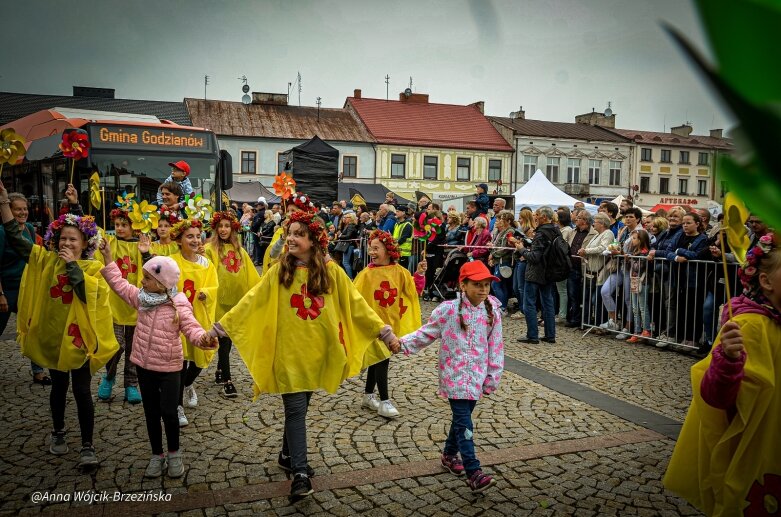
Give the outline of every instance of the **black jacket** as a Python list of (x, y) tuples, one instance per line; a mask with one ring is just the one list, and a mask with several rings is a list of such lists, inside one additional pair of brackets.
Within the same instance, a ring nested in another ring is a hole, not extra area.
[(252, 232), (257, 234), (261, 230), (261, 226), (263, 225), (265, 217), (265, 209), (262, 209), (253, 217), (252, 222), (250, 229)]
[(531, 246), (531, 248), (526, 248), (521, 254), (527, 263), (525, 278), (527, 282), (533, 282), (539, 284), (546, 284), (545, 277), (545, 257), (553, 241), (557, 236), (561, 236), (560, 228), (551, 223), (547, 223), (537, 227)]

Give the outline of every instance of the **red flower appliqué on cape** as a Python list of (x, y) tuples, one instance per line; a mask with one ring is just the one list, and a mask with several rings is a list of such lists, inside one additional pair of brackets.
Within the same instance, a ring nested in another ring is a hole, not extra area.
[(50, 296), (53, 298), (61, 298), (64, 304), (71, 304), (73, 299), (73, 292), (72, 287), (69, 282), (68, 276), (65, 274), (57, 275), (58, 285), (50, 287)]
[(388, 307), (394, 304), (399, 291), (395, 288), (392, 288), (388, 280), (380, 282), (380, 289), (377, 289), (374, 293), (374, 299), (378, 301), (381, 307)]
[(232, 273), (236, 273), (240, 270), (241, 266), (241, 260), (240, 255), (231, 249), (221, 261), (228, 271)]
[(73, 345), (79, 348), (84, 348), (85, 343), (81, 335), (79, 326), (75, 323), (72, 323), (68, 329), (68, 335), (73, 338)]
[(763, 477), (764, 484), (755, 481), (752, 486), (746, 498), (750, 505), (744, 510), (744, 515), (748, 517), (771, 516), (777, 516), (779, 508), (781, 508), (781, 476), (773, 474), (765, 474)]
[(308, 293), (307, 285), (302, 283), (300, 294), (292, 294), (290, 301), (291, 307), (297, 309), (297, 316), (303, 320), (310, 319), (314, 320), (319, 316), (324, 304), (324, 298), (320, 296), (313, 296)]
[(186, 279), (183, 284), (183, 292), (186, 296), (192, 306), (197, 292), (194, 283), (194, 281), (190, 279)]
[(129, 274), (137, 272), (137, 265), (132, 262), (129, 256), (123, 256), (115, 261), (120, 270), (123, 279), (126, 279)]

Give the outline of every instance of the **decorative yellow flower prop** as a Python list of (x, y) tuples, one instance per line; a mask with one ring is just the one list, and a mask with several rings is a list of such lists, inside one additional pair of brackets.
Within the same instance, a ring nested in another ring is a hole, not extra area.
[(0, 175), (5, 162), (13, 165), (21, 158), (23, 157), (26, 152), (25, 145), (24, 147), (25, 140), (11, 128), (0, 131)]
[(745, 223), (749, 216), (749, 211), (743, 202), (733, 192), (729, 192), (725, 197), (724, 204), (724, 219), (723, 223), (726, 233), (727, 240), (735, 256), (741, 264), (745, 264), (746, 260), (746, 254), (750, 245), (750, 241)]
[(145, 234), (158, 227), (159, 215), (156, 205), (149, 204), (145, 199), (139, 203), (132, 202), (132, 210), (128, 215), (132, 223), (132, 228)]
[(98, 173), (94, 172), (91, 176), (89, 181), (90, 189), (90, 202), (93, 207), (97, 210), (101, 208), (102, 199), (100, 189), (100, 178)]
[(210, 221), (212, 216), (212, 207), (210, 202), (208, 199), (204, 199), (200, 193), (194, 197), (188, 196), (185, 197), (185, 212), (188, 218), (204, 221)]

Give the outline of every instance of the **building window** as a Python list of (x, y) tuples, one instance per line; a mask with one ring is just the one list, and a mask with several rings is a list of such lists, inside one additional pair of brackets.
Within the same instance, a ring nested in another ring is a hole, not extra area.
[(669, 194), (669, 178), (660, 178), (659, 181), (659, 194)]
[(689, 164), (690, 162), (689, 153), (690, 155), (689, 151), (680, 151), (679, 162), (681, 164)]
[(257, 153), (253, 151), (241, 151), (241, 174), (256, 174)]
[(679, 190), (678, 194), (681, 195), (687, 195), (688, 193), (688, 180), (686, 179), (679, 179)]
[(589, 160), (589, 183), (593, 185), (598, 185), (600, 182), (600, 174), (601, 160)]
[(662, 149), (661, 152), (661, 157), (660, 162), (665, 163), (671, 163), (671, 150)]
[(546, 175), (549, 180), (554, 183), (559, 183), (559, 172), (560, 158), (555, 157), (553, 158), (548, 158), (547, 163), (546, 171)]
[(573, 159), (568, 159), (567, 178), (567, 183), (580, 183), (580, 177), (581, 159)]
[(649, 193), (650, 191), (650, 177), (645, 176), (640, 178), (640, 192), (643, 193)]
[(709, 154), (706, 152), (700, 152), (699, 155), (698, 161), (698, 165), (708, 165), (709, 163)]
[(438, 180), (438, 175), (437, 173), (438, 169), (438, 158), (435, 156), (424, 156), (423, 173), (423, 178), (429, 180)]
[(610, 167), (609, 171), (610, 177), (610, 185), (613, 186), (621, 185), (621, 167), (622, 161), (610, 161)]
[(391, 178), (405, 178), (405, 174), (406, 156), (399, 154), (391, 154)]
[(707, 181), (705, 180), (698, 180), (698, 195), (701, 196), (707, 196)]
[(471, 181), (471, 158), (457, 158), (457, 181)]
[(502, 161), (500, 160), (495, 159), (489, 160), (488, 167), (488, 182), (497, 182), (501, 180), (501, 171)]
[(357, 156), (349, 156), (345, 155), (343, 158), (343, 165), (342, 169), (343, 173), (343, 177), (348, 177), (355, 178), (357, 175)]
[(277, 174), (279, 174), (285, 171), (285, 166), (287, 162), (286, 158), (284, 154), (285, 153), (277, 153)]
[(642, 148), (641, 151), (641, 161), (648, 161), (648, 162), (652, 161), (652, 149), (650, 148)]
[(533, 175), (537, 171), (538, 156), (524, 155), (523, 170), (523, 176), (524, 182), (528, 182), (528, 181)]

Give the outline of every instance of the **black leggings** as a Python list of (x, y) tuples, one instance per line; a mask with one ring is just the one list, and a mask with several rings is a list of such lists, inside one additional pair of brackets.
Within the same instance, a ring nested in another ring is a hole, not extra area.
[(307, 455), (306, 416), (312, 392), (296, 392), (298, 393), (282, 394), (285, 415), (282, 452), (283, 456), (291, 456), (291, 468), (295, 474), (306, 473), (308, 464)]
[(390, 360), (389, 358), (369, 367), (367, 373), (365, 392), (368, 394), (373, 393), (375, 386), (377, 386), (381, 401), (388, 400), (388, 372)]
[(180, 390), (181, 373), (177, 371), (171, 372), (159, 372), (147, 370), (137, 366), (137, 371), (148, 435), (153, 454), (158, 455), (163, 454), (161, 418), (165, 427), (169, 453), (179, 451), (179, 435), (180, 431), (177, 412), (177, 396)]
[(179, 388), (178, 405), (183, 405), (183, 396), (184, 388), (191, 385), (201, 372), (202, 368), (198, 367), (194, 361), (183, 361), (183, 367), (180, 373), (181, 377), (181, 382)]
[(54, 430), (61, 431), (65, 428), (64, 418), (65, 414), (66, 399), (70, 378), (72, 378), (72, 389), (77, 408), (78, 418), (81, 433), (82, 445), (92, 444), (94, 425), (94, 407), (91, 395), (91, 374), (88, 360), (82, 367), (69, 371), (61, 371), (50, 368), (50, 375), (52, 382), (50, 397), (50, 405)]
[(232, 340), (228, 337), (219, 337), (218, 362), (218, 369), (222, 374), (222, 380), (227, 381), (231, 380), (230, 363), (230, 353), (232, 346)]

